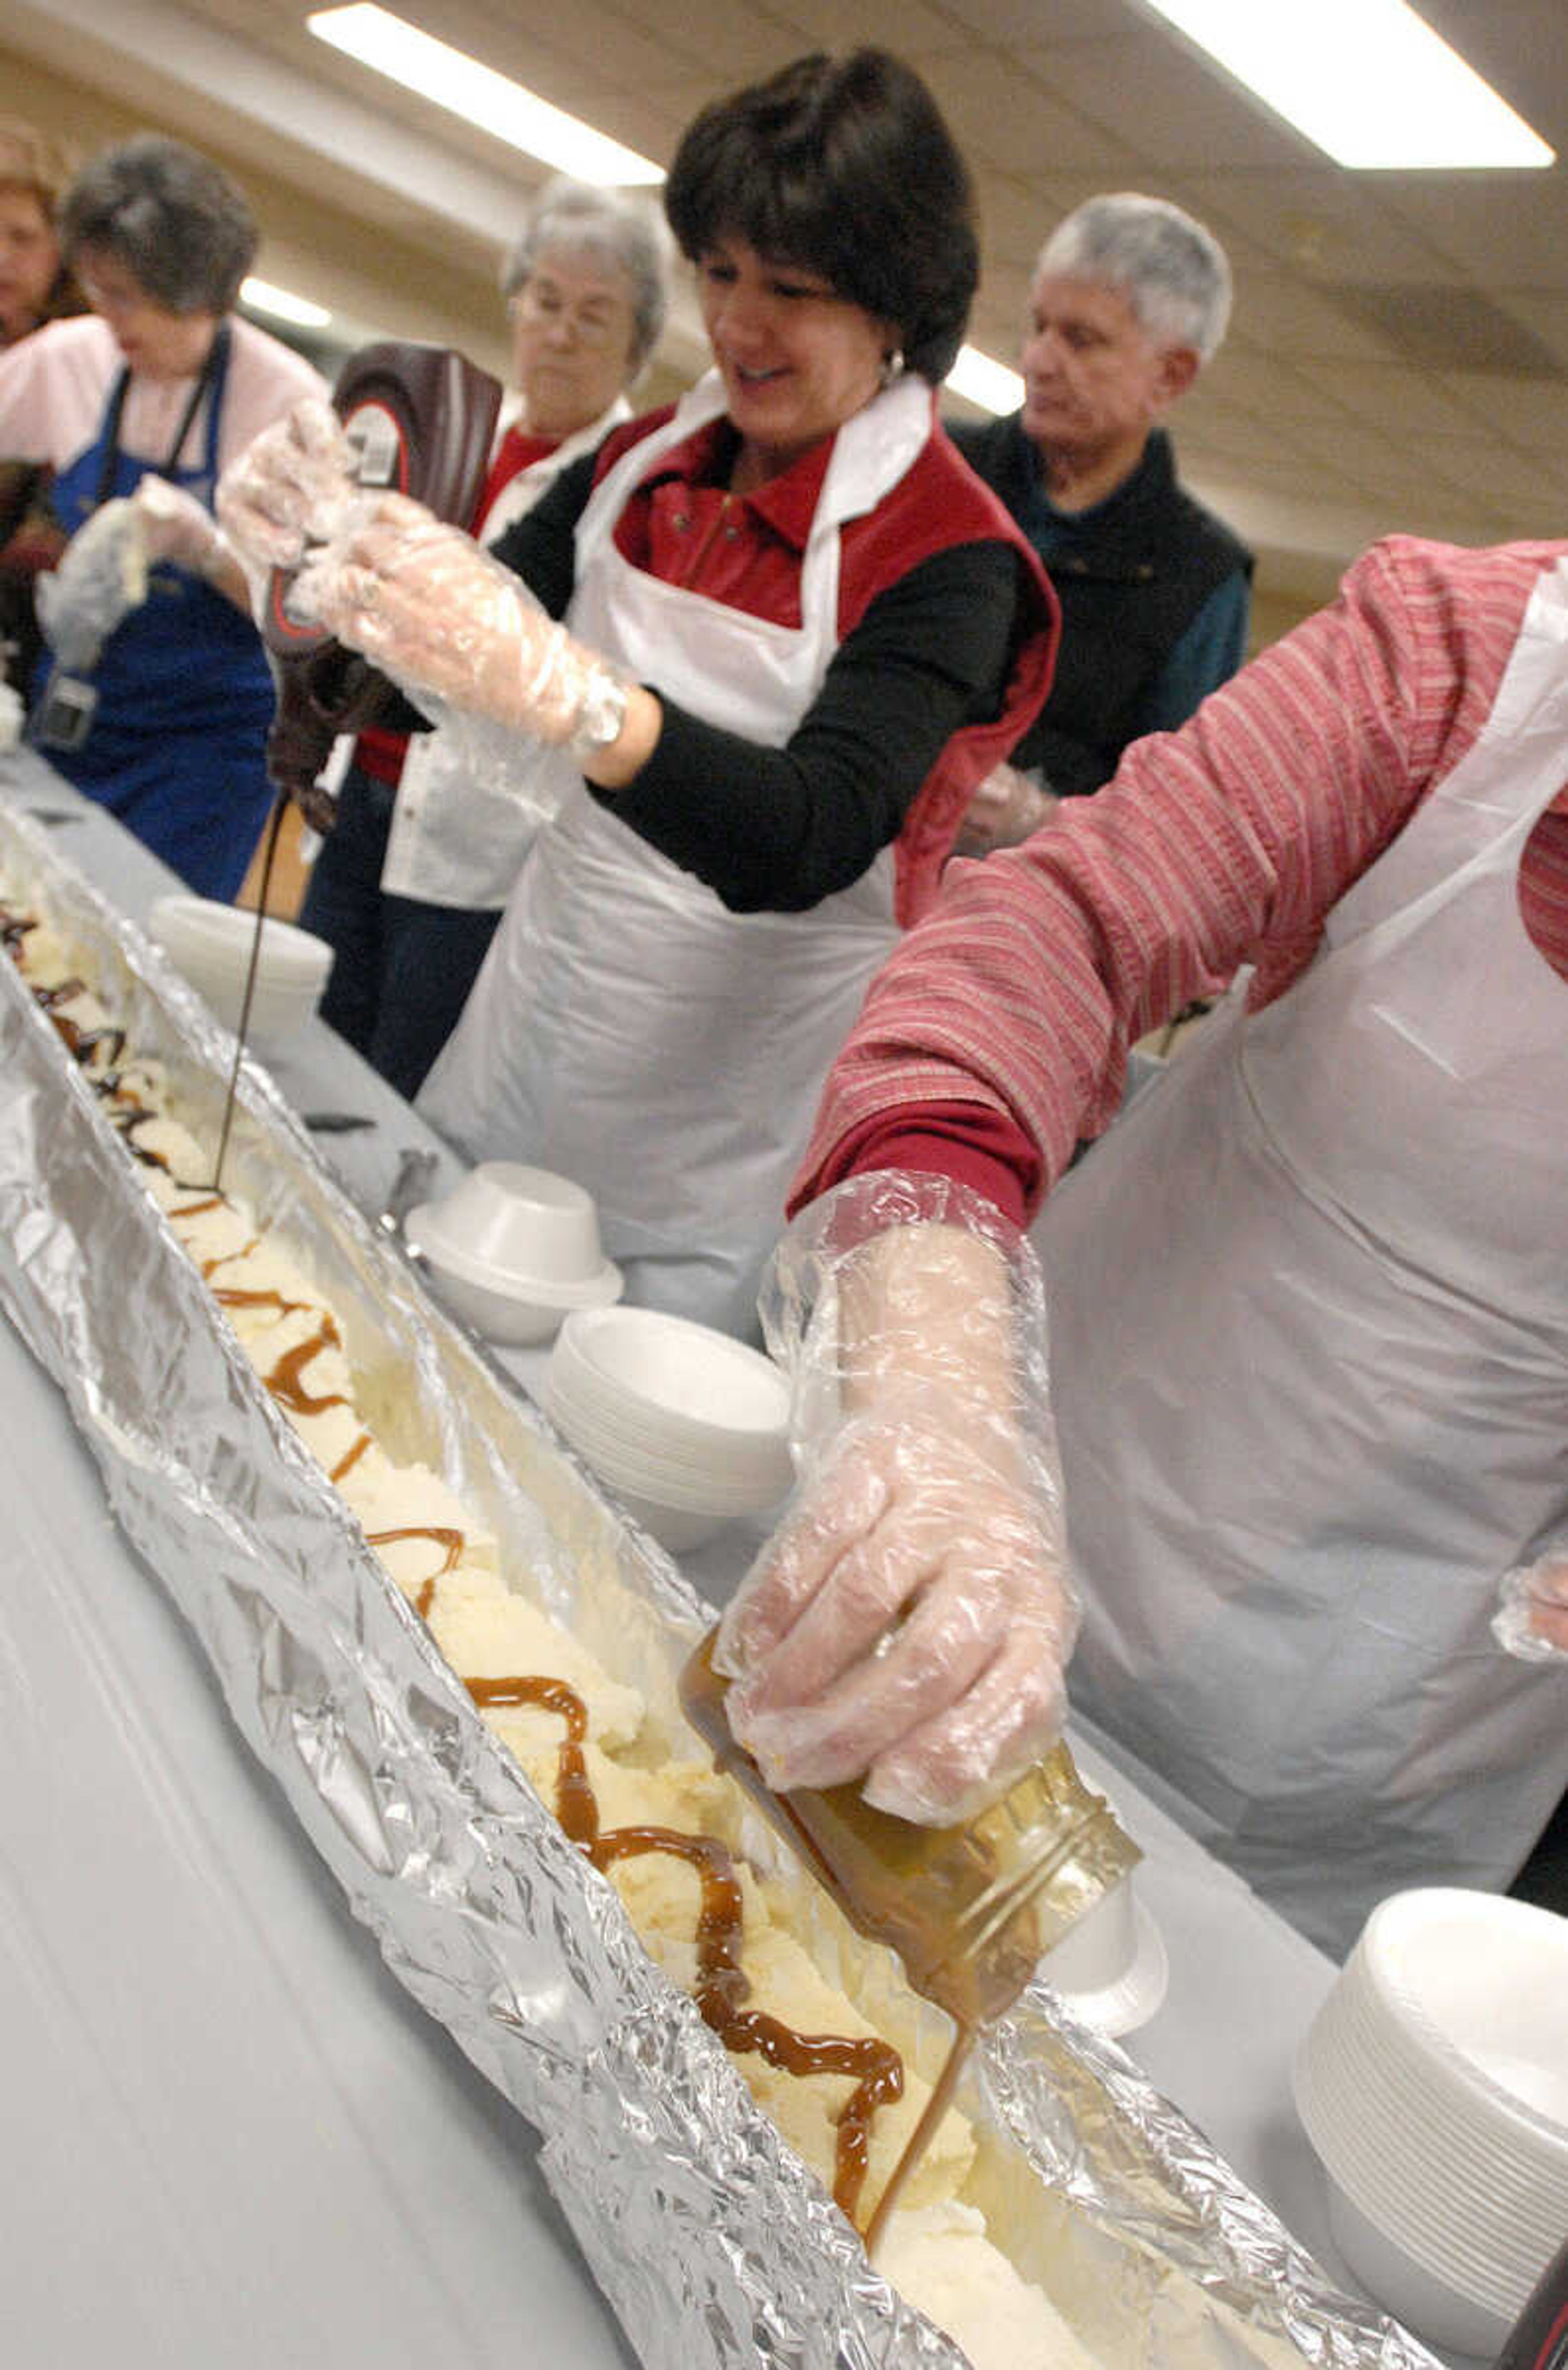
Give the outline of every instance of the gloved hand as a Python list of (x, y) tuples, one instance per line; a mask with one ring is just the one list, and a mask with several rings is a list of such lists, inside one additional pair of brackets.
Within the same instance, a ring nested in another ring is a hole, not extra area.
[(384, 494), (364, 500), (337, 535), (311, 558), (295, 581), (293, 597), (301, 611), (326, 625), (340, 641), (362, 652), (426, 707), (428, 696), (456, 711), (475, 713), (555, 747), (570, 744), (610, 671), (603, 661), (552, 621), (520, 579), (457, 529), (404, 496)]
[(773, 1353), (792, 1369), (801, 1484), (790, 1513), (723, 1616), (716, 1659), (735, 1682), (727, 1702), (732, 1727), (774, 1788), (833, 1785), (866, 1775), (865, 1798), (877, 1807), (927, 1825), (961, 1821), (1005, 1789), (1054, 1743), (1064, 1716), (1063, 1674), (1077, 1628), (1044, 1386), (1043, 1297), (1032, 1256), (976, 1198), (941, 1182), (882, 1176), (855, 1179), (803, 1214), (777, 1254), (765, 1319)]
[(131, 498), (114, 498), (100, 506), (70, 540), (55, 569), (40, 575), (35, 581), (35, 605), (40, 626), (62, 669), (68, 674), (90, 673), (104, 644), (124, 618), (145, 600), (147, 586), (146, 515)]
[(955, 856), (983, 856), (996, 849), (1019, 844), (1052, 817), (1061, 801), (1046, 786), (1043, 777), (1004, 762), (994, 768), (976, 788), (964, 813), (954, 846)]
[(1527, 1661), (1568, 1660), (1568, 1545), (1549, 1549), (1533, 1564), (1515, 1568), (1505, 1574), (1499, 1590), (1499, 1608), (1491, 1624), (1495, 1639), (1511, 1654)]
[(142, 518), (144, 548), (149, 561), (167, 560), (201, 575), (210, 575), (227, 549), (216, 520), (195, 497), (164, 478), (150, 475), (142, 477), (131, 500)]
[(334, 409), (319, 397), (306, 397), (256, 438), (222, 475), (216, 492), (216, 512), (228, 543), (249, 584), (253, 613), (260, 615), (272, 569), (294, 569), (305, 556), (307, 539), (329, 536), (361, 493), (354, 477), (355, 455)]

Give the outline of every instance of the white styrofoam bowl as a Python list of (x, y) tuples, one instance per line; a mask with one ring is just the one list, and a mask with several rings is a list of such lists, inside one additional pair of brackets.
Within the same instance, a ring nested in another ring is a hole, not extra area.
[(581, 1287), (594, 1294), (602, 1289), (606, 1271), (594, 1197), (574, 1180), (536, 1167), (503, 1161), (477, 1164), (442, 1200), (423, 1205), (420, 1214), (426, 1237), (454, 1266), (521, 1293), (538, 1287)]
[(655, 1499), (644, 1498), (619, 1489), (614, 1493), (624, 1511), (672, 1554), (683, 1554), (705, 1544), (722, 1528), (729, 1516), (702, 1510), (672, 1507)]
[(613, 1443), (627, 1454), (667, 1461), (689, 1479), (706, 1475), (730, 1485), (743, 1483), (750, 1502), (759, 1508), (775, 1502), (793, 1478), (789, 1444), (790, 1388), (785, 1375), (762, 1353), (717, 1330), (663, 1312), (621, 1307), (575, 1314), (563, 1325), (550, 1359), (549, 1386), (560, 1408), (607, 1449)]
[(758, 1352), (711, 1329), (660, 1311), (614, 1307), (570, 1314), (557, 1337), (544, 1380), (544, 1405), (564, 1436), (635, 1518), (674, 1553), (698, 1546), (729, 1520), (764, 1513), (782, 1500), (793, 1478), (789, 1442), (789, 1386), (783, 1375)]
[(565, 1312), (561, 1305), (543, 1302), (492, 1283), (476, 1283), (457, 1272), (432, 1248), (418, 1227), (416, 1213), (406, 1224), (405, 1234), (409, 1248), (425, 1262), (435, 1294), (449, 1311), (484, 1339), (506, 1346), (528, 1346), (548, 1341), (559, 1327)]
[[(229, 1029), (238, 1028), (258, 922), (253, 911), (177, 892), (156, 899), (149, 915), (152, 934), (182, 974)], [(332, 966), (334, 949), (323, 940), (270, 915), (263, 924), (248, 1033), (251, 1041), (261, 1048), (285, 1044), (303, 1030), (316, 1014)]]
[(1398, 2322), (1431, 2345), (1493, 2361), (1498, 2353), (1516, 2317), (1481, 2303), (1442, 2273), (1417, 2261), (1354, 2203), (1332, 2175), (1324, 2169), (1330, 2226), (1341, 2254), (1366, 2289)]
[(1424, 1888), (1392, 1895), (1374, 1911), (1305, 2038), (1295, 2066), (1294, 2088), (1300, 2120), (1324, 2169), (1332, 2212), (1345, 2256), (1378, 2300), (1433, 2344), (1494, 2353), (1568, 2225), (1568, 1921), (1522, 1902), (1456, 1888)]
[(486, 1339), (509, 1347), (540, 1344), (551, 1339), (572, 1309), (614, 1302), (624, 1287), (621, 1272), (613, 1263), (603, 1260), (595, 1274), (582, 1280), (558, 1282), (546, 1278), (518, 1279), (464, 1250), (444, 1229), (426, 1204), (409, 1214), (404, 1231), (409, 1248), (425, 1262), (435, 1294), (455, 1315)]

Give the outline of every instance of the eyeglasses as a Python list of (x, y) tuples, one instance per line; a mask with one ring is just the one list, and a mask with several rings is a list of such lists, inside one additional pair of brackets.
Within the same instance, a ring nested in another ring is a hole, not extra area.
[(626, 330), (626, 308), (613, 298), (591, 298), (575, 305), (568, 303), (550, 286), (528, 282), (511, 297), (510, 309), (513, 319), (537, 327), (563, 327), (584, 346), (598, 348), (607, 345)]

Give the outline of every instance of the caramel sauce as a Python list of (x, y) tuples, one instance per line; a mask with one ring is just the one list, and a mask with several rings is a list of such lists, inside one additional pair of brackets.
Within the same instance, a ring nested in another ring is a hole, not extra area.
[(367, 1543), (374, 1547), (409, 1539), (427, 1539), (441, 1548), (443, 1559), (435, 1571), (421, 1586), (416, 1608), (423, 1617), (427, 1615), (437, 1582), (455, 1567), (466, 1545), (466, 1536), (460, 1528), (437, 1525), (409, 1525), (366, 1533)]
[[(696, 2002), (704, 2020), (732, 2054), (754, 2053), (796, 2078), (824, 2074), (848, 2077), (855, 2086), (836, 2122), (834, 2199), (847, 2217), (854, 2221), (869, 2168), (870, 2133), (877, 2111), (903, 2095), (903, 2060), (894, 2046), (875, 2036), (806, 2035), (745, 2003), (751, 1985), (739, 1962), (744, 1935), (742, 1893), (728, 1849), (718, 1839), (649, 1824), (599, 1831), (597, 1802), (586, 1772), (587, 1714), (582, 1699), (565, 1682), (546, 1677), (511, 1676), (464, 1681), (477, 1707), (533, 1704), (560, 1716), (566, 1731), (558, 1758), (555, 1812), (562, 1829), (602, 1873), (622, 1859), (662, 1851), (695, 1868), (700, 1881)], [(940, 2119), (927, 2112), (918, 2127), (921, 2139)], [(894, 2181), (913, 2160), (906, 2149)]]
[[(834, 2199), (853, 2222), (867, 2176), (875, 2113), (904, 2094), (903, 2057), (881, 2038), (801, 2033), (748, 2002), (751, 1985), (741, 1965), (744, 1904), (731, 1854), (718, 1839), (650, 1824), (600, 1831), (598, 1802), (586, 1766), (587, 1709), (567, 1682), (540, 1674), (464, 1681), (477, 1708), (533, 1704), (562, 1720), (564, 1732), (558, 1756), (554, 1809), (566, 1837), (603, 1873), (623, 1859), (663, 1852), (696, 1869), (700, 1882), (696, 2003), (709, 2028), (732, 2054), (754, 2053), (794, 2077), (839, 2076), (855, 2085), (836, 2122)], [(280, 1357), (263, 1385), (287, 1411), (306, 1416), (352, 1404), (343, 1393), (311, 1395), (303, 1370), (319, 1351), (340, 1344), (337, 1326), (326, 1314), (315, 1334)], [(969, 2035), (963, 2032), (867, 2228), (869, 2248), (949, 2104)], [(111, 1064), (123, 1056), (126, 1040), (119, 1029), (83, 1031), (52, 1007), (85, 991), (85, 982), (74, 978), (35, 994), (72, 1052), (85, 1064), (107, 1042)], [(443, 1563), (417, 1592), (416, 1610), (428, 1618), (440, 1579), (458, 1565), (466, 1536), (455, 1527), (411, 1525), (365, 1535), (373, 1547), (412, 1537), (427, 1537), (442, 1550)], [(134, 1159), (167, 1170), (167, 1158), (136, 1144), (135, 1130), (156, 1116), (130, 1094), (111, 1119)], [(275, 1306), (281, 1316), (311, 1304), (286, 1300), (280, 1292), (213, 1285), (214, 1297), (225, 1306)], [(36, 920), (0, 907), (0, 941), (19, 961), (22, 940)], [(374, 1443), (363, 1430), (329, 1477), (339, 1480)], [(225, 1205), (224, 1194), (210, 1191), (172, 1215), (194, 1215)], [(110, 1071), (93, 1083), (105, 1101), (120, 1099), (121, 1079)], [(204, 1280), (226, 1261), (222, 1257), (202, 1263)]]
[(225, 1307), (252, 1307), (271, 1306), (280, 1316), (309, 1307), (310, 1303), (288, 1299), (276, 1288), (256, 1289), (235, 1287), (213, 1286), (213, 1297)]
[(338, 1346), (340, 1339), (334, 1320), (325, 1314), (316, 1332), (282, 1355), (264, 1379), (265, 1387), (287, 1411), (301, 1416), (319, 1414), (331, 1408), (352, 1406), (346, 1393), (311, 1394), (302, 1378), (305, 1366), (324, 1349)]
[(348, 1472), (373, 1444), (371, 1432), (363, 1429), (353, 1444), (330, 1470), (329, 1478), (335, 1484)]
[(931, 2142), (952, 2102), (962, 2073), (976, 2036), (977, 2026), (960, 2023), (928, 2100), (898, 2160), (862, 2235), (868, 2257), (874, 2259), (875, 2251), (905, 2186)]
[[(259, 1238), (253, 1237), (236, 1250), (213, 1256), (202, 1263), (201, 1271), (204, 1280), (210, 1283), (217, 1269), (232, 1260), (244, 1257), (258, 1248)], [(220, 1203), (224, 1197), (215, 1197)]]
[(594, 1857), (600, 1842), (597, 1801), (587, 1774), (584, 1752), (588, 1727), (586, 1707), (568, 1683), (548, 1676), (509, 1676), (495, 1678), (469, 1678), (463, 1681), (478, 1708), (532, 1705), (560, 1717), (565, 1731), (558, 1755), (555, 1813), (569, 1840)]

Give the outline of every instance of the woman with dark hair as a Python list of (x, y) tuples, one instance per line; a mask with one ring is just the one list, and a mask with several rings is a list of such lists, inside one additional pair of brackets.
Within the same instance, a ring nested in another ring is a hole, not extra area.
[(305, 395), (325, 395), (317, 373), (278, 341), (230, 314), (258, 241), (245, 198), (213, 164), (176, 142), (144, 134), (102, 152), (74, 180), (61, 207), (61, 242), (93, 312), (50, 324), (0, 359), (0, 452), (53, 468), (52, 502), (68, 542), (56, 569), (37, 579), (37, 611), (53, 656), (35, 675), (33, 734), (61, 772), (111, 810), (198, 892), (228, 898), (238, 890), (271, 800), (262, 755), (273, 690), (239, 571), (222, 546), (211, 509), (219, 469)]
[[(752, 1324), (755, 1279), (827, 1058), (897, 930), (928, 903), (971, 789), (1044, 696), (1054, 644), (1055, 607), (1040, 568), (1003, 508), (963, 465), (935, 420), (934, 389), (958, 349), (977, 271), (968, 175), (928, 92), (907, 67), (864, 50), (839, 61), (817, 54), (703, 111), (681, 140), (665, 190), (666, 213), (696, 274), (715, 366), (674, 410), (635, 421), (561, 478), (489, 557), (399, 501), (335, 541), (300, 581), (302, 598), (414, 692), (486, 723), (555, 819), (536, 839), (461, 1023), (427, 1082), (420, 1107), (468, 1156), (531, 1160), (578, 1178), (598, 1196), (606, 1243), (637, 1298), (736, 1329)], [(268, 438), (224, 489), (225, 522), (257, 563), (296, 559), (307, 520), (342, 484), (329, 422), (304, 420)]]

